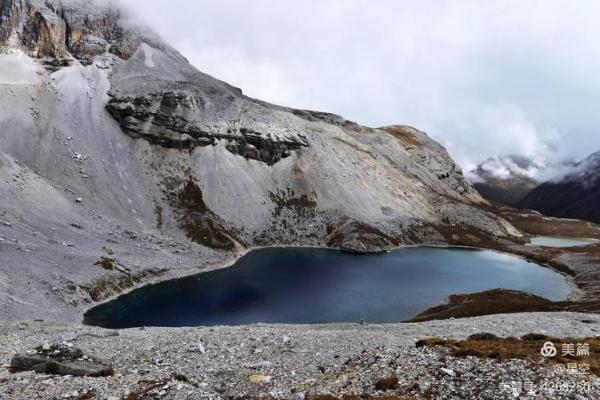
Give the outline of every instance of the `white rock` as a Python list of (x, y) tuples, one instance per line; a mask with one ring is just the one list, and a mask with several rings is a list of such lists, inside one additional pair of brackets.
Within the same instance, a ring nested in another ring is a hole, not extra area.
[(81, 198), (76, 198), (76, 203), (82, 203), (83, 201), (83, 199)]
[(456, 372), (451, 369), (445, 368), (444, 369), (443, 367), (439, 369), (445, 374), (452, 377), (456, 377)]
[(258, 362), (247, 364), (247, 367), (251, 369), (257, 369), (268, 368), (272, 367), (272, 362), (268, 361), (260, 361)]
[(73, 332), (69, 332), (64, 334), (61, 336), (62, 343), (68, 346), (69, 344), (68, 342), (75, 340), (77, 337), (77, 335)]

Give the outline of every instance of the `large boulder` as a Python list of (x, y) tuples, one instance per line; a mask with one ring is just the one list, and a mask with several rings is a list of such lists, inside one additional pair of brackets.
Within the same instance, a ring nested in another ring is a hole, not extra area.
[(33, 371), (41, 373), (61, 375), (86, 376), (98, 377), (103, 376), (109, 376), (113, 374), (113, 369), (111, 365), (104, 361), (85, 355), (81, 349), (71, 347), (62, 344), (56, 345), (45, 345), (37, 347), (36, 349), (23, 354), (16, 354), (12, 359), (10, 365), (11, 372)]

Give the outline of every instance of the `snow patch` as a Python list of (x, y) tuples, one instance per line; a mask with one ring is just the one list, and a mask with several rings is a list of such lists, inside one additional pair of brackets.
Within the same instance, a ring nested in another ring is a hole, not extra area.
[(492, 157), (479, 165), (477, 169), (471, 171), (473, 182), (485, 182), (487, 177), (491, 177), (501, 179), (510, 179), (514, 177), (523, 177), (532, 179), (540, 183), (545, 182), (549, 180), (560, 179), (572, 171), (575, 163), (569, 160), (561, 160), (545, 159), (541, 157), (533, 159), (521, 156), (513, 155)]
[(12, 52), (8, 53), (0, 54), (0, 84), (9, 85), (31, 85), (39, 83), (41, 80), (41, 73), (39, 65), (30, 57), (22, 52)]

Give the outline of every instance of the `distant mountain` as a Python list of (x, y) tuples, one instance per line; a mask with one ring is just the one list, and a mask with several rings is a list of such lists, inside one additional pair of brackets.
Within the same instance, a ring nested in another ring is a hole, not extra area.
[(519, 208), (529, 208), (537, 210), (546, 215), (558, 217), (582, 219), (600, 223), (600, 152), (596, 152), (574, 166), (573, 171), (558, 181), (547, 181), (533, 190), (518, 203)]
[(489, 200), (511, 206), (515, 206), (532, 190), (538, 186), (538, 182), (534, 177), (545, 167), (530, 159), (520, 156), (512, 155), (489, 158), (478, 166), (472, 173), (475, 177), (473, 185), (483, 197)]

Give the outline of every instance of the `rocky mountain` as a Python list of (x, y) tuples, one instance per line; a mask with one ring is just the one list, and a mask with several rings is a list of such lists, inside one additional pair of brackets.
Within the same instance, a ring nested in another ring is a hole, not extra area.
[(561, 178), (543, 183), (527, 195), (518, 205), (523, 208), (535, 209), (546, 215), (564, 218), (582, 219), (594, 222), (600, 222), (600, 152), (596, 152), (579, 163), (573, 168), (572, 172)]
[(486, 204), (442, 146), (417, 129), (401, 125), (382, 128), (365, 127), (332, 114), (281, 107), (247, 97), (242, 91), (195, 69), (183, 56), (147, 29), (130, 25), (116, 7), (75, 0), (3, 0), (0, 4), (0, 316), (73, 320), (94, 301), (101, 300), (141, 283), (175, 277), (222, 266), (252, 247), (282, 245), (325, 246), (353, 251), (374, 251), (412, 243), (442, 243), (459, 240), (454, 228), (512, 240), (521, 234), (504, 220), (482, 209)]
[(472, 173), (475, 177), (473, 184), (477, 191), (485, 198), (491, 201), (511, 206), (515, 206), (532, 190), (539, 184), (533, 177), (535, 172), (542, 167), (529, 158), (514, 155), (492, 157), (480, 164)]

